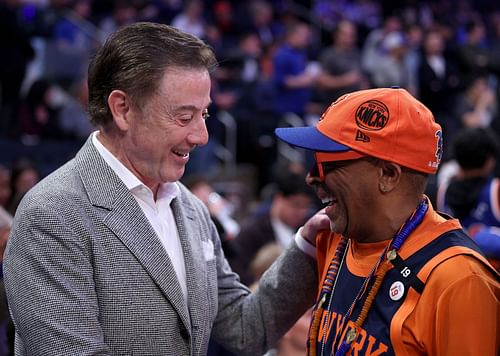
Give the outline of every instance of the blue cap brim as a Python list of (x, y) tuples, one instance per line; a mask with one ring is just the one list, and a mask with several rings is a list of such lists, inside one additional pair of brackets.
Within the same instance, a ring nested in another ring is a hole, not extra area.
[(309, 150), (325, 152), (345, 152), (351, 150), (351, 148), (335, 141), (318, 131), (316, 127), (309, 126), (307, 127), (295, 127), (279, 128), (275, 129), (275, 134), (282, 140), (294, 146)]

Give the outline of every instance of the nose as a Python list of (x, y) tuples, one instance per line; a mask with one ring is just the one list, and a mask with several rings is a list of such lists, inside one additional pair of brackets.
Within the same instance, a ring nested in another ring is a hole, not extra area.
[(310, 174), (309, 172), (306, 177), (306, 183), (314, 189), (318, 198), (322, 199), (328, 195), (328, 191), (329, 191), (324, 181), (318, 177)]
[(191, 144), (198, 145), (205, 145), (208, 141), (208, 131), (206, 125), (206, 121), (202, 118), (201, 118), (194, 121), (192, 127), (192, 131), (188, 134), (188, 139)]
[(306, 176), (305, 180), (308, 185), (312, 187), (316, 186), (322, 183), (322, 181), (319, 176), (314, 175), (309, 172)]

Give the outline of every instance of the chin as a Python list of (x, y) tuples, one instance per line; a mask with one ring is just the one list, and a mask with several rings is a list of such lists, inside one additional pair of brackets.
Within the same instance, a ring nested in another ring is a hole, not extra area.
[(330, 230), (335, 233), (341, 233), (334, 222), (332, 221), (330, 221)]
[(330, 230), (335, 233), (343, 235), (347, 237), (347, 226), (344, 222), (340, 221), (334, 221), (330, 220)]
[(170, 181), (174, 182), (180, 180), (183, 176), (185, 172), (185, 167), (181, 167), (183, 168), (177, 170), (175, 173), (175, 174)]

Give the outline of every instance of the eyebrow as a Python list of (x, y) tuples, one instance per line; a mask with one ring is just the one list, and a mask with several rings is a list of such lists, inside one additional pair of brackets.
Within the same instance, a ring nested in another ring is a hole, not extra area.
[(193, 105), (184, 105), (177, 107), (173, 110), (175, 114), (175, 112), (184, 111), (192, 111), (207, 110), (208, 108), (212, 103), (211, 99), (208, 103), (208, 105), (203, 109), (201, 109)]

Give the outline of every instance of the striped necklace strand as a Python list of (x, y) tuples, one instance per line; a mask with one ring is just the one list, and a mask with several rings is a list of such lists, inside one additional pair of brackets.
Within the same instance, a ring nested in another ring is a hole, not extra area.
[(337, 275), (340, 265), (344, 259), (347, 251), (347, 247), (348, 239), (343, 235), (336, 249), (335, 255), (330, 264), (324, 281), (322, 287), (321, 296), (314, 309), (313, 312), (311, 324), (309, 331), (308, 344), (309, 342), (309, 356), (317, 356), (317, 339), (319, 331), (319, 327), (322, 314), (321, 309), (326, 300), (327, 296), (332, 292), (337, 281)]
[[(351, 242), (350, 239), (347, 239), (347, 246), (343, 248), (344, 252), (342, 254), (342, 258), (340, 262), (340, 264), (337, 271), (335, 271), (336, 274), (340, 273), (341, 270), (344, 264), (345, 259)], [(333, 295), (334, 295), (337, 282), (337, 277), (336, 279), (334, 275), (334, 281), (335, 281), (331, 290), (329, 293), (328, 303), (327, 308), (327, 310), (330, 310), (332, 301), (333, 301)], [(329, 322), (329, 318), (325, 318), (323, 332), (323, 336), (326, 336), (326, 332), (328, 329)], [(321, 355), (324, 355), (325, 343), (323, 343), (321, 349)]]
[[(390, 262), (396, 258), (397, 252), (408, 237), (422, 221), (428, 209), (428, 204), (425, 198), (417, 207), (411, 216), (398, 232), (391, 242), (390, 246), (384, 250), (380, 258), (384, 260), (380, 267), (380, 270), (376, 277), (375, 281), (370, 290), (367, 297), (364, 302), (359, 315), (354, 324), (354, 327), (347, 332), (346, 339), (344, 340), (335, 354), (335, 356), (344, 356), (349, 350), (352, 342), (357, 338), (358, 332), (365, 320), (386, 274), (391, 266)], [(373, 276), (373, 272), (367, 278), (370, 280)], [(354, 302), (355, 305), (359, 300), (357, 297)]]
[[(428, 208), (428, 204), (425, 198), (418, 206), (407, 221), (400, 229), (393, 239), (391, 244), (386, 247), (371, 272), (365, 279), (357, 295), (346, 314), (343, 325), (349, 319), (354, 307), (364, 294), (367, 286), (380, 265), (380, 270), (376, 277), (376, 279), (370, 290), (359, 315), (355, 322), (355, 326), (347, 332), (346, 340), (344, 340), (335, 354), (335, 356), (344, 356), (348, 351), (352, 342), (356, 339), (358, 330), (364, 322), (368, 314), (370, 308), (384, 278), (391, 265), (390, 262), (396, 258), (397, 252), (410, 234), (422, 221)], [(321, 308), (329, 296), (329, 308), (333, 297), (333, 293), (335, 289), (339, 271), (344, 261), (348, 248), (348, 239), (343, 235), (337, 247), (335, 255), (329, 266), (328, 271), (322, 286), (321, 297), (314, 308), (308, 340), (309, 351), (308, 356), (317, 356), (317, 341), (322, 313)], [(386, 261), (383, 257), (387, 257)], [(321, 352), (323, 354), (323, 346)]]

